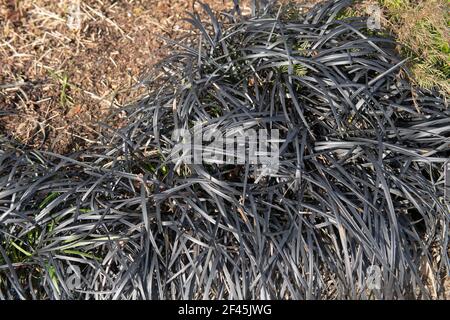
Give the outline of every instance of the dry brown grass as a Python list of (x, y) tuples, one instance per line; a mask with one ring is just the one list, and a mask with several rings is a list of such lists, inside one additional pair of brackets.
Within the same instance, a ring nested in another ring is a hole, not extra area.
[(450, 95), (450, 36), (449, 32), (450, 20), (450, 2), (446, 0), (366, 0), (357, 1), (350, 11), (350, 15), (357, 15), (366, 14), (369, 5), (379, 5), (382, 11), (381, 21), (383, 29), (389, 31), (399, 44), (398, 51), (403, 56), (409, 58), (408, 65), (411, 72), (410, 80), (418, 86), (429, 89), (436, 89), (446, 96)]
[(419, 86), (430, 88), (437, 87), (445, 94), (450, 94), (450, 86), (448, 77), (450, 76), (450, 36), (448, 27), (450, 3), (446, 0), (384, 0), (383, 2), (386, 13), (385, 21), (389, 29), (393, 31), (399, 43), (403, 44), (402, 54), (409, 57), (411, 60), (410, 66), (415, 80)]

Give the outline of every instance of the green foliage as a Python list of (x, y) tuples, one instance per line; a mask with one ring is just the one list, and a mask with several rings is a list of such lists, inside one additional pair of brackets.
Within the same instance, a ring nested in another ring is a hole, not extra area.
[(73, 103), (73, 101), (69, 94), (69, 92), (72, 86), (69, 82), (69, 77), (66, 73), (62, 73), (62, 74), (50, 70), (48, 71), (50, 75), (50, 76), (60, 83), (60, 87), (59, 102), (62, 107), (65, 107)]
[(410, 58), (408, 65), (412, 72), (413, 80), (420, 86), (429, 89), (437, 88), (445, 94), (450, 94), (450, 87), (449, 83), (450, 75), (450, 45), (448, 33), (448, 27), (450, 22), (449, 15), (449, 2), (441, 0), (425, 1), (420, 1), (416, 2), (405, 0), (380, 0), (385, 15), (388, 20), (387, 26), (397, 38), (401, 45), (401, 53), (405, 56)]
[(356, 17), (360, 17), (361, 15), (358, 11), (350, 7), (346, 7), (348, 8), (344, 8), (336, 17), (336, 20), (344, 20), (350, 18)]
[[(300, 77), (306, 76), (308, 73), (308, 71), (306, 67), (300, 64), (297, 63), (292, 65), (294, 75)], [(289, 74), (289, 65), (284, 65), (279, 68), (279, 69), (281, 73)]]

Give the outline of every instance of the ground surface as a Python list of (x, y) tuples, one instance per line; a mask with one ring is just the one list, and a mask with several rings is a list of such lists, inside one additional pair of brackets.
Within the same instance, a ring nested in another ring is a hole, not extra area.
[[(143, 0), (83, 0), (80, 4), (79, 29), (76, 24), (76, 0), (55, 1), (51, 0), (26, 1), (0, 0), (0, 130), (29, 145), (66, 153), (85, 145), (95, 138), (96, 123), (113, 109), (133, 100), (142, 90), (130, 90), (148, 69), (165, 54), (164, 43), (158, 36), (177, 38), (187, 32), (188, 24), (180, 21), (192, 7), (192, 1), (180, 0), (147, 1)], [(208, 0), (208, 4), (215, 10), (232, 8), (232, 1)]]

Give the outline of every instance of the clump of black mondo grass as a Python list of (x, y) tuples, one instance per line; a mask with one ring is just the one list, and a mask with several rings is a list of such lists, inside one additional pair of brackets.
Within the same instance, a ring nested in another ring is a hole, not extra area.
[[(173, 54), (163, 61), (148, 78), (149, 92), (140, 102), (126, 109), (127, 124), (118, 130), (105, 133), (103, 146), (69, 156), (26, 150), (3, 142), (0, 154), (0, 299), (53, 299), (256, 299), (265, 298), (282, 299), (353, 298), (360, 299), (419, 298), (444, 298), (443, 277), (449, 272), (448, 253), (449, 206), (444, 199), (444, 165), (450, 154), (450, 113), (445, 98), (428, 91), (413, 90), (403, 78), (405, 61), (395, 55), (393, 41), (368, 30), (365, 18), (336, 18), (349, 1), (327, 1), (306, 12), (286, 15), (281, 6), (262, 7), (253, 17), (241, 17), (238, 10), (218, 20), (206, 5), (200, 5), (211, 21), (202, 21), (196, 12), (189, 17), (195, 30), (191, 37), (174, 45)], [(171, 161), (175, 141), (171, 138), (175, 129), (194, 130), (196, 124), (223, 132), (239, 132), (239, 128), (271, 131), (276, 128), (280, 134), (279, 163), (277, 173), (264, 176), (256, 164), (187, 163)]]

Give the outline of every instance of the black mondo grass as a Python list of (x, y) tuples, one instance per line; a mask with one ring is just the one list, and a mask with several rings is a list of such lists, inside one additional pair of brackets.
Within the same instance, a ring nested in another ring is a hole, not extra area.
[[(200, 4), (209, 21), (202, 21), (198, 13), (191, 14), (189, 20), (194, 28), (193, 34), (180, 43), (173, 43), (174, 50), (145, 81), (149, 87), (148, 95), (125, 109), (127, 124), (118, 130), (106, 130), (102, 145), (68, 156), (24, 148), (3, 140), (0, 151), (0, 299), (340, 299), (444, 298), (443, 278), (449, 271), (448, 248), (449, 205), (444, 198), (444, 164), (450, 156), (450, 114), (445, 97), (412, 88), (405, 79), (404, 60), (395, 55), (393, 41), (368, 28), (364, 18), (339, 19), (339, 14), (350, 1), (326, 1), (303, 13), (287, 17), (281, 6), (259, 6), (252, 17), (242, 17), (237, 3), (234, 12), (216, 19), (207, 5)], [(279, 130), (281, 142), (278, 172), (264, 177), (254, 164), (184, 164), (171, 161), (173, 146), (172, 134), (175, 129), (193, 130), (194, 123), (224, 132), (246, 128)]]

